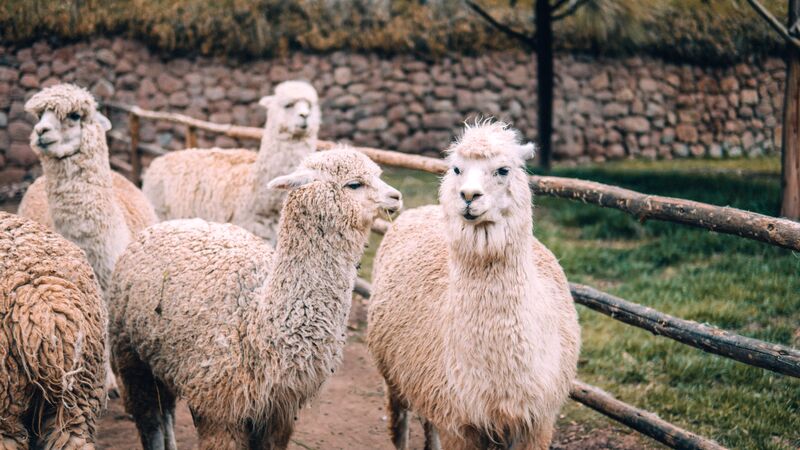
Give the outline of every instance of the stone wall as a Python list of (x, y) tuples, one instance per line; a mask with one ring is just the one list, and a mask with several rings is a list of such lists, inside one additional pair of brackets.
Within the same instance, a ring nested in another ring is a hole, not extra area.
[[(536, 138), (535, 66), (528, 54), (509, 52), (490, 53), (479, 57), (444, 58), (426, 62), (412, 56), (389, 57), (341, 53), (326, 55), (296, 54), (284, 59), (243, 62), (204, 58), (163, 58), (135, 41), (98, 39), (57, 48), (41, 42), (20, 50), (0, 46), (0, 186), (37, 176), (36, 159), (27, 144), (33, 121), (23, 110), (24, 101), (40, 88), (60, 82), (74, 82), (90, 88), (98, 98), (136, 104), (149, 109), (175, 111), (216, 122), (261, 126), (266, 114), (256, 103), (280, 81), (296, 78), (311, 80), (320, 93), (323, 115), (322, 138), (417, 153), (435, 153), (447, 146), (463, 120), (481, 115), (497, 117), (510, 122), (532, 140)], [(742, 156), (774, 152), (779, 147), (784, 65), (780, 59), (717, 69), (670, 64), (649, 58), (605, 59), (563, 55), (556, 60), (557, 86), (556, 92), (554, 152), (556, 159), (582, 162), (634, 157), (657, 158)], [(143, 120), (140, 139), (174, 149), (183, 148), (183, 129), (164, 123)], [(237, 142), (226, 137), (200, 134), (200, 146), (258, 146), (252, 142)], [(112, 117), (117, 129), (127, 127), (123, 116)]]

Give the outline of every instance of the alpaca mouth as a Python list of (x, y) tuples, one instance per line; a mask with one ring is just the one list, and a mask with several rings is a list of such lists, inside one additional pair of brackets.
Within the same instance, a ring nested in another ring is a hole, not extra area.
[(47, 148), (50, 145), (58, 141), (54, 139), (52, 140), (44, 140), (43, 138), (39, 138), (37, 141), (37, 145), (43, 148)]
[(473, 221), (477, 219), (483, 215), (483, 213), (476, 215), (471, 214), (468, 209), (461, 215), (468, 221)]

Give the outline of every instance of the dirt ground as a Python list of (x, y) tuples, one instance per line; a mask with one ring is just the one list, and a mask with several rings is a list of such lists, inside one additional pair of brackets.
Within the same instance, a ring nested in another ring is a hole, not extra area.
[[(381, 377), (372, 363), (363, 338), (366, 322), (366, 300), (355, 299), (350, 317), (349, 343), (346, 348), (342, 366), (326, 384), (314, 403), (305, 407), (300, 415), (289, 450), (392, 450), (388, 436), (383, 401), (383, 386)], [(550, 450), (645, 450), (666, 448), (625, 428), (600, 420), (600, 427), (561, 420)], [(116, 399), (108, 401), (108, 408), (98, 424), (98, 450), (122, 449), (142, 449), (133, 421), (125, 412), (121, 400)], [(185, 404), (180, 403), (177, 410), (176, 433), (179, 449), (196, 449), (197, 439), (190, 414)], [(422, 429), (418, 421), (412, 421), (410, 449), (419, 450), (423, 448)], [(0, 203), (0, 210), (16, 212), (16, 203)]]

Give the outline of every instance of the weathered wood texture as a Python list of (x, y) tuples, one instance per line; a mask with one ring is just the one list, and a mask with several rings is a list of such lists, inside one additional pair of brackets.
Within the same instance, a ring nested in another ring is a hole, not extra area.
[(140, 119), (135, 113), (129, 113), (129, 130), (130, 134), (129, 153), (130, 164), (131, 168), (130, 173), (130, 179), (135, 185), (140, 186), (141, 184), (141, 159), (139, 151), (139, 139)]
[[(531, 189), (537, 194), (570, 199), (621, 210), (635, 216), (640, 220), (653, 219), (679, 223), (722, 233), (731, 234), (768, 243), (782, 247), (800, 251), (800, 223), (791, 220), (776, 218), (735, 208), (716, 206), (688, 200), (643, 194), (635, 191), (595, 182), (571, 178), (531, 175), (530, 180)], [(146, 118), (176, 122), (200, 129), (224, 134), (231, 137), (254, 139), (260, 139), (262, 132), (261, 128), (217, 124), (203, 121), (179, 114), (148, 111), (138, 107), (109, 103), (108, 106), (125, 110)], [(355, 147), (378, 163), (442, 174), (447, 170), (446, 162), (439, 159), (365, 147)], [(319, 141), (320, 150), (329, 148), (336, 143)]]
[(636, 408), (617, 399), (601, 389), (576, 380), (571, 387), (570, 394), (571, 398), (629, 427), (658, 441), (672, 448), (691, 450), (724, 450), (724, 447), (713, 441), (680, 428), (662, 419), (650, 412)]
[(571, 283), (570, 287), (575, 302), (600, 312), (620, 321), (708, 352), (723, 356), (754, 366), (771, 370), (783, 374), (800, 378), (800, 350), (743, 336), (692, 321), (681, 319), (658, 311), (654, 309), (636, 304), (587, 286)]
[[(794, 220), (800, 220), (800, 48), (795, 45), (787, 44), (787, 71), (784, 101), (782, 136), (782, 185), (781, 215)], [(799, 30), (792, 26), (800, 17), (800, 0), (790, 0), (788, 18), (790, 26), (789, 33), (796, 36)]]

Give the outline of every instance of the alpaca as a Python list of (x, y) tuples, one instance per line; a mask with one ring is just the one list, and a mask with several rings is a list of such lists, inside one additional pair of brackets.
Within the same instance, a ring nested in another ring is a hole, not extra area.
[(427, 448), (439, 448), (437, 429), (447, 449), (485, 448), (495, 445), (507, 449), (548, 449), (556, 418), (575, 376), (580, 343), (580, 329), (566, 278), (554, 255), (532, 235), (531, 196), (523, 163), (533, 154), (533, 144), (521, 145), (518, 133), (499, 122), (485, 122), (466, 129), (461, 139), (448, 148), (449, 167), (440, 185), (440, 206), (427, 206), (404, 212), (384, 237), (374, 263), (373, 290), (368, 317), (368, 347), (386, 382), (390, 436), (397, 449), (407, 448), (409, 409), (426, 419)]
[(107, 320), (98, 285), (84, 254), (77, 246), (34, 221), (0, 211), (0, 285), (0, 404), (0, 450), (36, 448), (82, 450), (94, 449), (95, 423), (104, 403), (104, 353)]
[(267, 189), (267, 181), (293, 171), (306, 156), (316, 150), (320, 119), (317, 92), (310, 84), (300, 81), (286, 81), (276, 86), (274, 95), (262, 98), (259, 103), (267, 109), (267, 118), (259, 152), (247, 150), (193, 149), (170, 153), (153, 160), (144, 176), (143, 191), (154, 206), (161, 220), (198, 217), (209, 221), (234, 223), (275, 245), (279, 212), (286, 193)]
[[(107, 118), (98, 112), (96, 102), (89, 92), (75, 85), (62, 84), (46, 88), (33, 96), (25, 105), (26, 110), (39, 118), (31, 135), (31, 146), (40, 158), (44, 174), (37, 182), (45, 190), (47, 202), (42, 201), (41, 189), (32, 191), (29, 198), (24, 199), (19, 211), (21, 215), (53, 225), (53, 229), (82, 249), (93, 269), (103, 293), (107, 292), (108, 285), (117, 259), (134, 236), (143, 228), (157, 222), (154, 211), (142, 194), (130, 183), (112, 175), (105, 133), (111, 126)], [(113, 373), (107, 365), (107, 387), (112, 397), (117, 395)]]
[(380, 180), (380, 168), (360, 152), (345, 148), (308, 155), (295, 172), (273, 179), (268, 188), (289, 190), (279, 221), (278, 240), (275, 249), (266, 241), (233, 224), (210, 223), (197, 218), (163, 222), (145, 230), (120, 258), (112, 281), (109, 310), (113, 360), (126, 393), (126, 410), (134, 417), (144, 449), (174, 449), (174, 409), (176, 397), (185, 398), (192, 412), (202, 449), (236, 448), (285, 449), (292, 432), (297, 411), (316, 393), (341, 360), (357, 263), (363, 252), (373, 220), (380, 211), (393, 212), (401, 207), (400, 193)]

